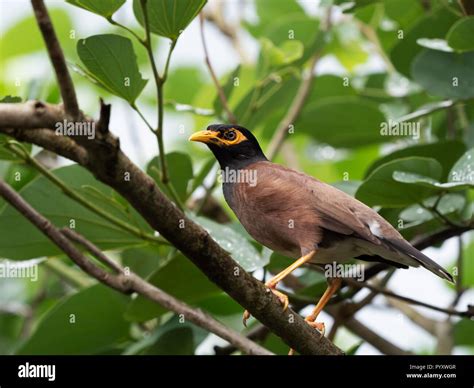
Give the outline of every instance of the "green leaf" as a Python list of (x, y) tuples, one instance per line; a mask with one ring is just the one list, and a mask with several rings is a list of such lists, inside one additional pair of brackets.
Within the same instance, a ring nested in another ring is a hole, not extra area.
[(462, 184), (460, 185), (466, 184), (472, 186), (474, 185), (474, 148), (471, 148), (458, 160), (452, 168), (449, 174), (448, 181), (453, 183)]
[(382, 165), (373, 171), (369, 177), (362, 183), (356, 193), (356, 198), (363, 202), (369, 206), (377, 206), (395, 207), (408, 206), (417, 203), (433, 194), (435, 190), (424, 187), (417, 187), (415, 189), (412, 185), (395, 181), (392, 174), (396, 171), (400, 171), (422, 175), (434, 179), (439, 179), (442, 174), (442, 166), (436, 159), (417, 157), (406, 158), (394, 160)]
[(141, 247), (137, 247), (126, 249), (121, 252), (122, 263), (123, 267), (127, 267), (136, 274), (142, 277), (147, 277), (156, 270), (157, 266), (162, 265), (169, 251), (169, 247), (165, 246), (149, 245)]
[(352, 72), (356, 66), (365, 62), (368, 58), (368, 53), (363, 46), (363, 42), (360, 38), (356, 27), (349, 24), (342, 24), (332, 31), (332, 38), (325, 48), (323, 53), (334, 55), (341, 64), (343, 66), (350, 72)]
[(418, 174), (395, 171), (393, 175), (394, 180), (405, 183), (428, 187), (437, 190), (448, 191), (463, 190), (469, 188), (474, 188), (474, 148), (465, 153), (452, 168), (449, 174), (447, 183), (440, 183), (438, 180)]
[(102, 352), (128, 339), (129, 325), (123, 318), (128, 298), (113, 290), (103, 285), (98, 284), (77, 293), (66, 298), (52, 309), (42, 318), (35, 331), (23, 346), (19, 349), (18, 354), (23, 355), (63, 355), (92, 354)]
[(295, 14), (301, 15), (305, 15), (303, 8), (294, 0), (256, 0), (255, 3), (257, 13), (261, 25), (266, 25), (288, 15)]
[(147, 81), (143, 79), (138, 67), (135, 53), (130, 39), (114, 34), (105, 34), (103, 35), (95, 35), (78, 41), (77, 48), (78, 55), (85, 66), (92, 76), (102, 85), (106, 87), (108, 91), (121, 97), (133, 104), (143, 89)]
[[(410, 78), (410, 68), (413, 60), (423, 49), (416, 41), (421, 38), (437, 39), (435, 38), (443, 39), (448, 30), (454, 23), (457, 19), (456, 15), (448, 11), (443, 7), (441, 7), (422, 18), (418, 19), (416, 24), (407, 31), (403, 30), (403, 38), (398, 40), (390, 52), (390, 58), (396, 69), (404, 75)], [(391, 31), (392, 34), (397, 35), (399, 31)]]
[(133, 354), (162, 355), (194, 355), (196, 349), (201, 342), (207, 337), (208, 333), (195, 325), (185, 322), (181, 322), (175, 315), (174, 317), (156, 329), (137, 343), (134, 344), (124, 353), (128, 355)]
[[(411, 227), (416, 224), (420, 224), (424, 222), (429, 221), (435, 218), (434, 214), (428, 210), (417, 204), (405, 208), (399, 215), (399, 218), (409, 223), (410, 224), (404, 227)], [(444, 215), (448, 215), (461, 212), (465, 206), (466, 200), (464, 196), (456, 193), (450, 193), (443, 196), (437, 205), (437, 210)], [(429, 198), (423, 202), (425, 206), (430, 207), (434, 206), (439, 196), (435, 196)]]
[[(39, 176), (20, 190), (21, 196), (33, 207), (58, 227), (69, 227), (72, 219), (75, 224), (75, 229), (103, 250), (140, 245), (144, 241), (97, 215), (63, 194), (58, 187), (54, 185), (43, 176)], [(6, 206), (0, 213), (0, 257), (21, 260), (44, 256), (56, 255), (62, 252), (57, 247), (20, 214), (10, 206)], [(113, 216), (138, 228), (148, 233), (152, 233), (151, 227), (131, 208), (125, 208), (113, 200), (112, 189), (98, 182), (88, 171), (77, 165), (73, 165), (56, 169), (53, 173), (58, 177), (70, 188), (76, 191), (92, 203), (106, 211)]]
[(125, 0), (99, 0), (101, 1), (93, 0), (66, 0), (66, 2), (94, 13), (102, 16), (106, 18), (110, 18), (125, 2)]
[[(148, 0), (146, 6), (148, 17), (149, 26), (151, 32), (168, 38), (174, 40), (178, 38), (181, 33), (191, 22), (195, 18), (206, 3), (206, 0)], [(133, 10), (136, 18), (141, 25), (144, 26), (144, 17), (141, 5), (140, 0), (133, 0)]]
[(447, 34), (446, 38), (448, 42), (449, 46), (458, 51), (469, 51), (474, 50), (474, 16), (468, 16), (468, 17), (461, 19), (454, 24), (450, 29)]
[[(166, 99), (171, 100), (183, 104), (192, 104), (194, 97), (198, 94), (201, 87), (203, 87), (205, 80), (203, 73), (199, 68), (190, 66), (183, 66), (171, 69), (170, 70), (168, 77), (164, 86)], [(154, 94), (152, 98), (155, 98)]]
[(461, 141), (441, 141), (435, 143), (415, 145), (400, 149), (378, 159), (370, 166), (365, 175), (367, 177), (376, 169), (382, 165), (394, 160), (412, 156), (432, 158), (436, 159), (443, 166), (443, 174), (441, 179), (447, 179), (450, 170), (454, 164), (463, 154), (466, 150), (466, 146)]
[[(148, 281), (162, 290), (187, 303), (193, 304), (212, 295), (222, 292), (186, 258), (179, 253), (175, 258), (160, 267), (149, 277)], [(129, 304), (126, 314), (126, 318), (130, 320), (142, 322), (163, 315), (167, 310), (144, 297), (139, 296)]]
[(262, 38), (261, 42), (263, 54), (265, 58), (268, 62), (271, 67), (278, 67), (289, 64), (296, 61), (302, 57), (304, 51), (304, 47), (302, 42), (298, 40), (289, 40), (285, 41), (278, 46), (274, 45), (272, 41), (266, 38)]
[[(5, 61), (15, 57), (30, 54), (45, 49), (43, 38), (41, 34), (34, 16), (28, 16), (15, 24), (7, 30), (2, 32), (0, 40), (0, 67), (2, 67)], [(70, 38), (70, 33), (73, 28), (69, 13), (63, 9), (53, 8), (49, 8), (48, 12), (52, 21), (57, 36), (63, 49), (69, 51), (73, 48), (74, 40)], [(28, 37), (26, 38), (18, 38), (20, 37)]]
[[(187, 190), (189, 181), (193, 178), (193, 168), (191, 160), (187, 154), (179, 152), (171, 152), (165, 155), (168, 167), (170, 180), (179, 197), (183, 201), (185, 201), (187, 197)], [(162, 191), (166, 193), (168, 192), (167, 188), (161, 181), (161, 174), (160, 161), (158, 157), (154, 157), (149, 163), (146, 170), (149, 175), (154, 179)]]
[(332, 97), (313, 102), (306, 105), (295, 125), (295, 133), (301, 132), (306, 133), (318, 140), (336, 147), (353, 147), (382, 142), (387, 140), (381, 135), (380, 130), (381, 123), (385, 121), (385, 116), (379, 111), (377, 103), (350, 96), (345, 97)]
[(323, 39), (324, 35), (320, 31), (320, 24), (318, 20), (311, 18), (305, 14), (295, 13), (291, 14), (287, 14), (277, 18), (272, 19), (269, 23), (265, 24), (259, 37), (264, 37), (272, 42), (277, 46), (281, 46), (286, 41), (292, 41), (296, 40), (301, 42), (304, 46), (304, 54), (294, 65), (301, 65), (324, 43)]
[(4, 97), (0, 100), (0, 103), (19, 103), (22, 101), (21, 97), (8, 95)]
[(352, 346), (346, 351), (346, 355), (352, 356), (350, 355), (356, 355), (357, 352), (361, 346), (365, 342), (361, 341)]
[(231, 254), (233, 259), (243, 267), (246, 271), (251, 272), (263, 267), (268, 263), (268, 259), (263, 257), (256, 249), (243, 235), (226, 225), (220, 224), (203, 217), (190, 216), (190, 218), (199, 224), (208, 231), (212, 238), (222, 247)]
[(474, 321), (464, 318), (457, 322), (454, 326), (454, 343), (459, 346), (474, 346)]
[(466, 99), (474, 97), (474, 89), (472, 86), (474, 83), (474, 52), (460, 54), (424, 49), (415, 59), (412, 66), (412, 75), (415, 81), (427, 90), (431, 94), (445, 98)]

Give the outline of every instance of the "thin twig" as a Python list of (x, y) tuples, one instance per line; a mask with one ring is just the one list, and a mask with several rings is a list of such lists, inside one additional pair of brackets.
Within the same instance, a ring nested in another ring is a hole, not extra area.
[[(72, 244), (70, 240), (48, 220), (35, 210), (4, 182), (0, 179), (0, 195), (44, 234), (84, 271), (107, 286), (124, 293), (136, 292), (141, 295), (184, 317), (198, 326), (226, 340), (244, 352), (249, 354), (270, 355), (270, 352), (238, 333), (224, 326), (213, 318), (199, 310), (194, 309), (182, 302), (152, 285), (133, 273), (125, 275), (123, 268), (118, 267), (120, 274), (116, 275), (107, 272), (94, 264)], [(91, 243), (86, 241), (86, 246), (97, 255), (100, 250)], [(84, 244), (85, 240), (82, 236), (79, 240)], [(74, 235), (74, 241), (78, 237)]]
[(200, 32), (203, 49), (204, 50), (205, 62), (207, 66), (212, 79), (217, 91), (219, 98), (224, 109), (227, 115), (228, 120), (233, 124), (237, 124), (237, 120), (229, 107), (228, 101), (223, 89), (219, 82), (219, 81), (213, 68), (211, 63), (204, 32), (204, 16), (201, 11), (200, 16)]
[[(293, 125), (302, 110), (308, 96), (309, 96), (313, 83), (315, 68), (322, 54), (322, 50), (320, 49), (313, 54), (309, 60), (308, 68), (303, 73), (301, 81), (295, 96), (286, 114), (280, 122), (268, 146), (267, 154), (268, 160), (273, 160), (280, 150), (289, 132), (290, 126)], [(323, 29), (326, 32), (330, 30), (332, 26), (332, 8), (330, 5), (327, 10), (326, 20), (326, 24)]]
[(50, 18), (47, 10), (44, 4), (43, 0), (31, 0), (36, 20), (43, 37), (49, 56), (54, 68), (66, 113), (74, 120), (78, 119), (80, 115), (79, 107), (73, 83), (69, 73), (63, 52), (61, 48)]
[(400, 295), (380, 287), (374, 286), (364, 282), (364, 283), (353, 280), (354, 279), (345, 278), (344, 281), (352, 287), (359, 288), (366, 288), (377, 293), (404, 301), (411, 304), (416, 305), (427, 308), (450, 315), (452, 315), (469, 318), (474, 317), (474, 311), (470, 310), (462, 311), (455, 310), (450, 308), (443, 308), (423, 302), (407, 297)]

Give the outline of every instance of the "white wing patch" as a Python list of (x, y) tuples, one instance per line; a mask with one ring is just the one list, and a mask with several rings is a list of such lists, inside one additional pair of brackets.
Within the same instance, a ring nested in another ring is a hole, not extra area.
[(373, 221), (369, 224), (369, 228), (372, 234), (378, 237), (383, 237), (383, 235), (380, 229), (380, 225), (377, 221)]

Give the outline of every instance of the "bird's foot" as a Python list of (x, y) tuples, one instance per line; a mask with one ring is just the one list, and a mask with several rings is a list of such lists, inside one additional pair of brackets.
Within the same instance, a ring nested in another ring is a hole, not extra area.
[(325, 333), (325, 326), (324, 322), (320, 322), (310, 321), (305, 319), (305, 320), (309, 325), (317, 330), (321, 335), (321, 337), (323, 337)]
[[(276, 285), (276, 284), (271, 283), (267, 283), (265, 284), (272, 293), (278, 298), (280, 302), (283, 306), (283, 311), (284, 311), (288, 308), (289, 304), (289, 300), (288, 296), (281, 292), (275, 289)], [(250, 317), (251, 315), (249, 311), (245, 310), (243, 314), (243, 323), (246, 328), (247, 326), (247, 321)]]
[[(321, 336), (320, 338), (322, 338), (324, 336), (325, 332), (325, 324), (322, 322), (316, 322), (306, 318), (305, 320), (310, 326), (314, 328), (319, 332)], [(291, 356), (295, 354), (295, 350), (291, 348), (289, 351), (288, 355)]]

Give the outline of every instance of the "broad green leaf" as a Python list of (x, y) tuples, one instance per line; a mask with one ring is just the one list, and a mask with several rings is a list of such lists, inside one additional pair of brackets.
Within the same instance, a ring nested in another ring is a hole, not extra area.
[(255, 3), (257, 13), (261, 25), (265, 25), (288, 15), (293, 14), (305, 15), (304, 9), (300, 6), (296, 0), (256, 0)]
[(205, 78), (203, 73), (199, 68), (190, 66), (179, 67), (170, 69), (170, 72), (164, 86), (166, 100), (172, 100), (178, 103), (185, 104), (192, 104), (194, 98), (198, 93), (200, 89), (205, 83)]
[[(423, 38), (434, 39), (436, 38), (443, 39), (447, 31), (454, 23), (457, 19), (456, 15), (446, 10), (443, 6), (419, 19), (416, 24), (407, 30), (401, 30), (403, 37), (397, 40), (397, 42), (390, 52), (390, 58), (397, 70), (405, 76), (410, 77), (410, 69), (412, 61), (423, 48), (417, 42), (418, 39)], [(399, 38), (399, 30), (390, 32)]]
[(33, 334), (19, 350), (18, 355), (71, 355), (100, 353), (128, 339), (130, 324), (122, 318), (126, 307), (128, 298), (113, 290), (103, 285), (98, 284), (67, 297), (47, 313), (41, 320)]
[(136, 56), (130, 39), (114, 34), (105, 34), (103, 35), (95, 35), (78, 41), (77, 48), (78, 55), (85, 66), (90, 73), (97, 81), (108, 89), (108, 91), (121, 97), (133, 104), (143, 89), (147, 81), (143, 79), (138, 68)]
[(94, 13), (102, 16), (106, 18), (110, 18), (125, 2), (125, 0), (99, 0), (101, 1), (93, 0), (65, 0), (71, 4), (87, 10)]
[(415, 58), (412, 67), (412, 75), (415, 81), (427, 90), (431, 94), (445, 98), (464, 99), (474, 98), (474, 70), (474, 52), (459, 54), (426, 49)]
[(436, 159), (443, 167), (443, 172), (442, 179), (447, 179), (449, 172), (456, 161), (463, 155), (466, 150), (466, 146), (461, 141), (442, 141), (434, 143), (415, 145), (400, 149), (378, 159), (370, 166), (365, 175), (367, 178), (374, 170), (382, 165), (394, 160), (409, 157), (424, 157)]
[(22, 101), (21, 97), (8, 95), (4, 97), (0, 100), (0, 103), (19, 103)]
[[(470, 288), (474, 287), (474, 241), (471, 239), (470, 243), (465, 245), (463, 249), (463, 266), (462, 273), (461, 286), (465, 288)], [(472, 238), (472, 232), (471, 235)]]
[(156, 268), (164, 263), (167, 255), (169, 252), (169, 247), (153, 245), (147, 245), (142, 247), (137, 247), (126, 249), (121, 252), (122, 263), (123, 267), (127, 267), (136, 274), (142, 277), (147, 277), (156, 270)]
[[(148, 0), (146, 5), (150, 30), (151, 32), (168, 38), (174, 40), (178, 38), (181, 33), (191, 22), (195, 18), (206, 3), (206, 0)], [(144, 26), (144, 16), (140, 0), (133, 0), (133, 10), (136, 18), (141, 25)]]
[(451, 170), (449, 174), (447, 183), (441, 183), (435, 179), (418, 174), (395, 171), (393, 175), (394, 180), (405, 183), (419, 185), (444, 191), (450, 191), (463, 190), (469, 188), (474, 188), (474, 149), (471, 149), (464, 154), (456, 163)]
[[(33, 207), (58, 227), (66, 227), (75, 226), (75, 230), (83, 235), (103, 250), (134, 246), (144, 244), (142, 240), (92, 212), (63, 194), (59, 188), (40, 175), (24, 187), (20, 192), (21, 196)], [(7, 206), (0, 211), (0, 257), (21, 260), (43, 256), (58, 255), (60, 251), (57, 247), (11, 206)], [(106, 211), (115, 217), (148, 233), (152, 233), (151, 229), (141, 217), (131, 208), (125, 208), (117, 202), (113, 200), (112, 189), (100, 183), (88, 172), (80, 166), (74, 165), (55, 169), (54, 174), (58, 177), (70, 188), (76, 191), (92, 203)]]
[[(436, 217), (432, 212), (417, 204), (405, 208), (399, 215), (399, 218), (410, 224), (411, 227), (415, 224), (419, 224), (431, 220)], [(441, 214), (446, 215), (461, 212), (465, 206), (466, 200), (464, 196), (456, 193), (450, 193), (443, 196), (437, 205), (437, 209)], [(434, 206), (439, 196), (435, 196), (423, 201), (424, 205), (430, 207)]]
[(356, 66), (365, 62), (368, 58), (368, 53), (363, 46), (363, 42), (358, 33), (356, 27), (346, 23), (347, 24), (342, 24), (332, 32), (332, 41), (324, 48), (324, 54), (333, 54), (341, 64), (343, 66), (350, 72), (352, 72)]
[(361, 341), (352, 346), (346, 351), (346, 355), (350, 356), (352, 355), (356, 355), (356, 354), (359, 349), (364, 343), (365, 342)]
[(393, 179), (398, 182), (431, 188), (434, 190), (437, 189), (445, 191), (463, 190), (470, 187), (474, 187), (474, 182), (464, 182), (460, 183), (456, 182), (441, 183), (437, 180), (419, 174), (403, 172), (404, 171), (395, 171), (393, 174)]
[(243, 267), (246, 271), (251, 272), (263, 267), (268, 263), (268, 260), (260, 255), (254, 246), (241, 234), (237, 232), (229, 226), (217, 223), (206, 218), (201, 217), (191, 216), (192, 219), (206, 229), (214, 240), (222, 247), (231, 254), (232, 258)]
[(406, 30), (416, 22), (420, 17), (424, 15), (425, 11), (423, 7), (420, 3), (409, 0), (384, 0), (385, 15), (389, 18), (397, 22), (402, 29)]
[(196, 349), (203, 340), (207, 337), (208, 333), (204, 330), (197, 326), (187, 322), (182, 322), (175, 316), (164, 324), (160, 326), (151, 333), (138, 342), (129, 347), (124, 354), (130, 355), (135, 354), (160, 355), (194, 355)]
[[(466, 318), (463, 318), (454, 325), (454, 343), (459, 346), (474, 346), (474, 321), (470, 320)], [(474, 283), (471, 283), (471, 287), (472, 285)]]
[(474, 16), (469, 16), (456, 22), (450, 29), (447, 34), (446, 38), (450, 47), (451, 47), (457, 51), (469, 51), (474, 50)]
[[(30, 54), (41, 50), (45, 50), (44, 42), (35, 18), (31, 12), (31, 16), (22, 19), (7, 30), (2, 32), (0, 39), (0, 66), (3, 66), (4, 62), (10, 59), (18, 56)], [(69, 13), (62, 9), (54, 8), (49, 8), (48, 12), (53, 23), (56, 34), (60, 42), (62, 48), (68, 51), (72, 51), (74, 44), (74, 40), (70, 38), (70, 33), (73, 28)]]
[(329, 74), (326, 74), (315, 77), (310, 93), (307, 99), (307, 105), (316, 101), (314, 100), (330, 97), (351, 96), (355, 96), (356, 92), (352, 86), (344, 78)]
[[(187, 190), (189, 181), (193, 178), (193, 168), (191, 160), (187, 154), (179, 152), (171, 152), (165, 155), (166, 159), (170, 178), (170, 180), (179, 197), (183, 202), (187, 197)], [(168, 189), (161, 181), (161, 174), (160, 161), (159, 157), (156, 157), (151, 160), (147, 166), (147, 172), (156, 182), (163, 192), (168, 193)]]
[(296, 40), (301, 42), (304, 46), (304, 54), (294, 65), (298, 65), (302, 64), (318, 49), (324, 44), (324, 35), (320, 31), (320, 22), (316, 19), (311, 18), (305, 14), (293, 13), (291, 14), (287, 14), (281, 17), (273, 19), (271, 23), (265, 24), (260, 36), (270, 40), (277, 46), (281, 46), (284, 42), (289, 40), (291, 41)]
[(268, 39), (264, 38), (261, 41), (263, 53), (265, 60), (269, 62), (270, 67), (277, 67), (289, 64), (299, 59), (303, 56), (304, 48), (303, 43), (298, 40), (290, 40), (284, 41), (281, 45), (277, 46), (273, 44), (273, 42)]
[(15, 163), (11, 163), (3, 178), (5, 182), (9, 184), (13, 188), (17, 191), (19, 191), (32, 180), (38, 175), (38, 171), (30, 165), (21, 161)]
[[(178, 254), (177, 256), (164, 265), (162, 265), (149, 277), (148, 281), (162, 290), (187, 303), (195, 305), (198, 301), (221, 292), (205, 275), (204, 276), (196, 266), (182, 255)], [(142, 322), (163, 315), (168, 310), (141, 296), (139, 296), (131, 302), (127, 309), (126, 316), (128, 320)]]
[(454, 183), (463, 184), (474, 185), (474, 148), (471, 148), (458, 160), (452, 168), (449, 174), (448, 181)]
[(355, 147), (374, 143), (378, 143), (390, 140), (382, 136), (380, 131), (381, 125), (385, 121), (385, 117), (380, 111), (377, 104), (370, 101), (350, 96), (346, 97), (334, 97), (322, 99), (308, 104), (304, 107), (300, 117), (295, 124), (295, 134), (300, 131), (310, 135), (320, 142), (326, 143), (336, 147)]
[(394, 160), (382, 165), (373, 171), (365, 181), (361, 185), (356, 193), (356, 198), (370, 206), (377, 206), (395, 207), (408, 206), (417, 203), (433, 194), (435, 190), (423, 187), (415, 187), (409, 184), (398, 182), (393, 179), (393, 172), (400, 171), (422, 175), (434, 179), (439, 179), (442, 174), (442, 167), (440, 163), (434, 159), (418, 157), (408, 157)]

